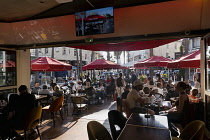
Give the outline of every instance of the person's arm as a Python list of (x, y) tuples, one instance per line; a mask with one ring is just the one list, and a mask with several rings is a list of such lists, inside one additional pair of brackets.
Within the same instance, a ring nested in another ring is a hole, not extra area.
[(145, 102), (144, 98), (140, 97), (136, 100), (136, 101), (140, 103), (142, 105), (144, 105), (144, 100)]
[(180, 112), (178, 113), (182, 112), (184, 105), (185, 99), (185, 95), (184, 94), (180, 96), (179, 99), (179, 106), (177, 107), (177, 111), (175, 112)]

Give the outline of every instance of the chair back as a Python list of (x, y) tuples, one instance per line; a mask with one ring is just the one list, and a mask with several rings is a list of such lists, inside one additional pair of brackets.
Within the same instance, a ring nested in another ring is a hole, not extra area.
[(72, 103), (75, 104), (80, 104), (84, 103), (85, 99), (84, 97), (72, 97)]
[(89, 140), (112, 140), (112, 138), (108, 131), (107, 130), (103, 125), (96, 121), (90, 121), (89, 123), (88, 121), (87, 128)]
[(28, 130), (37, 126), (38, 125), (41, 118), (42, 111), (42, 107), (41, 106), (37, 106), (39, 107), (36, 107), (32, 109), (26, 114), (24, 123), (23, 128), (23, 130)]
[(126, 117), (129, 118), (131, 114), (131, 112), (127, 103), (126, 99), (122, 99), (122, 105), (125, 112), (126, 113)]
[(205, 123), (199, 120), (196, 120), (190, 123), (184, 128), (179, 137), (179, 138), (189, 140), (203, 140), (204, 133), (205, 129)]
[(62, 108), (64, 100), (64, 96), (63, 95), (59, 97), (54, 100), (51, 104), (49, 108), (50, 112), (54, 112), (58, 111)]
[[(119, 135), (124, 127), (127, 120), (124, 115), (120, 112), (116, 110), (111, 110), (110, 112), (109, 110), (108, 117), (110, 126), (113, 139), (116, 140)], [(116, 127), (116, 125), (121, 129), (116, 129), (115, 125)]]

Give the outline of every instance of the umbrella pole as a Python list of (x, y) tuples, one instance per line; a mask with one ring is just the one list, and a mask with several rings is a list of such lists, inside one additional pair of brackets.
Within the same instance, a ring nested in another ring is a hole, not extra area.
[(45, 85), (47, 85), (47, 79), (46, 76), (47, 78), (46, 71), (45, 69)]

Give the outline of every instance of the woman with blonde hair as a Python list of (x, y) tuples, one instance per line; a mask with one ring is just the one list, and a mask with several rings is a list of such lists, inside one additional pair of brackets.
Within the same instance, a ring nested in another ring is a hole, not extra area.
[(54, 88), (53, 96), (59, 97), (63, 95), (63, 91), (61, 90), (59, 85), (56, 85)]

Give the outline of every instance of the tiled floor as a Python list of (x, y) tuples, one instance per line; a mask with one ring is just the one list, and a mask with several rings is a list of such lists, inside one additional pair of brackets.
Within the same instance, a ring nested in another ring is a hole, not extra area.
[[(95, 120), (103, 124), (108, 130), (110, 133), (110, 130), (108, 120), (108, 114), (109, 110), (115, 110), (116, 108), (116, 102), (111, 98), (110, 98), (106, 100), (104, 104), (98, 105), (93, 105), (89, 106), (88, 113), (84, 112), (82, 116), (76, 116), (72, 117), (71, 114), (72, 109), (69, 106), (69, 115), (64, 114), (64, 120), (62, 123), (60, 116), (58, 115), (56, 119), (56, 123), (54, 128), (52, 121), (48, 118), (50, 118), (50, 115), (48, 113), (44, 114), (44, 117), (48, 119), (43, 121), (42, 125), (40, 128), (41, 135), (43, 140), (57, 139), (58, 140), (68, 140), (66, 139), (73, 140), (88, 140), (87, 129), (87, 123), (90, 121)], [(35, 140), (35, 139), (39, 140), (38, 136), (36, 133), (33, 137), (29, 137), (30, 140)]]

